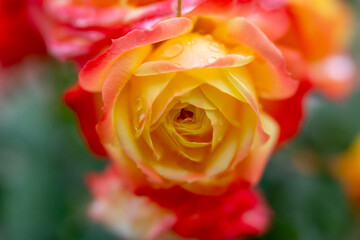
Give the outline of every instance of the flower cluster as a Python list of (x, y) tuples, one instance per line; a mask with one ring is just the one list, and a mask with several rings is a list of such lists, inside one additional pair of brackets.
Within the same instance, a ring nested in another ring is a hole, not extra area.
[(292, 138), (299, 130), (304, 117), (303, 104), (309, 90), (319, 90), (332, 99), (347, 96), (353, 87), (355, 67), (347, 52), (347, 44), (350, 37), (351, 13), (340, 0), (187, 0), (180, 1), (170, 0), (155, 1), (151, 0), (30, 0), (27, 9), (43, 38), (50, 54), (60, 60), (74, 60), (80, 68), (78, 82), (65, 93), (64, 100), (77, 115), (82, 133), (90, 149), (97, 155), (110, 159), (109, 167), (103, 174), (91, 174), (88, 178), (88, 185), (94, 197), (89, 212), (91, 218), (107, 226), (119, 235), (129, 239), (232, 239), (256, 236), (265, 232), (270, 226), (272, 213), (259, 192), (255, 189), (273, 152)]

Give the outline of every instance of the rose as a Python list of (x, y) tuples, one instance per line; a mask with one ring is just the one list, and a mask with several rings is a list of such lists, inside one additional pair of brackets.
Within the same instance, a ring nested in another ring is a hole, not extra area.
[[(111, 44), (111, 39), (121, 37), (133, 29), (140, 29), (149, 28), (159, 21), (167, 17), (175, 16), (176, 0), (165, 0), (161, 1), (147, 0), (131, 0), (127, 1), (111, 0), (106, 1), (100, 0), (85, 1), (81, 0), (32, 0), (31, 16), (37, 24), (45, 40), (50, 53), (60, 60), (74, 59), (81, 64), (95, 56), (105, 48)], [(185, 0), (183, 4), (186, 7), (191, 5), (193, 1), (189, 0)]]
[[(290, 10), (290, 25), (291, 27), (282, 41), (286, 41), (289, 45), (296, 46), (297, 49), (301, 49), (301, 52), (305, 59), (312, 61), (320, 59), (332, 52), (342, 49), (348, 42), (350, 34), (351, 17), (351, 13), (345, 4), (340, 0), (329, 0), (325, 2), (318, 0), (313, 1), (285, 0), (289, 12)], [(296, 36), (299, 38), (289, 39)], [(292, 37), (291, 34), (295, 34)]]
[(204, 196), (191, 193), (178, 187), (156, 190), (151, 188), (139, 189), (136, 193), (142, 196), (147, 196), (159, 205), (174, 212), (177, 219), (172, 229), (181, 236), (193, 239), (193, 238), (202, 240), (233, 239), (253, 237), (259, 236), (267, 231), (271, 222), (271, 211), (263, 199), (260, 193), (255, 190), (249, 189), (246, 184), (232, 184), (224, 194), (217, 196)]
[(259, 99), (275, 100), (287, 98), (293, 94), (297, 85), (287, 74), (284, 60), (280, 52), (266, 36), (255, 26), (244, 18), (235, 18), (216, 20), (209, 18), (197, 18), (194, 26), (190, 18), (176, 18), (160, 22), (152, 30), (144, 31), (136, 30), (115, 41), (109, 50), (97, 58), (87, 63), (80, 73), (80, 84), (83, 89), (67, 96), (67, 101), (75, 109), (83, 109), (90, 106), (80, 104), (72, 97), (80, 92), (100, 94), (104, 102), (103, 115), (97, 127), (101, 143), (110, 157), (131, 180), (136, 187), (150, 182), (153, 186), (168, 187), (179, 185), (192, 191), (207, 194), (217, 193), (231, 182), (243, 180), (255, 184), (259, 179), (266, 162), (276, 143), (278, 132), (277, 124), (262, 109)]
[(136, 193), (132, 192), (126, 181), (114, 166), (110, 165), (102, 174), (90, 174), (86, 180), (94, 198), (89, 209), (90, 216), (93, 220), (102, 224), (109, 228), (118, 235), (130, 239), (204, 239), (208, 240), (217, 239), (232, 239), (246, 237), (254, 237), (263, 233), (268, 229), (271, 218), (271, 212), (259, 193), (244, 186), (234, 185), (224, 194), (220, 196), (203, 196), (190, 193), (178, 187), (170, 189), (157, 190), (150, 188), (139, 189)]
[(165, 239), (179, 239), (170, 231), (176, 220), (176, 216), (168, 210), (157, 205), (146, 197), (137, 196), (130, 191), (126, 183), (114, 168), (110, 166), (102, 174), (90, 174), (87, 178), (87, 184), (93, 195), (93, 199), (89, 208), (89, 215), (91, 219), (106, 226), (119, 236), (128, 239)]
[[(229, 17), (244, 16), (266, 33), (271, 40), (276, 40), (282, 37), (287, 30), (289, 25), (289, 21), (287, 12), (283, 4), (276, 4), (276, 2), (281, 3), (281, 1), (246, 1), (234, 5), (233, 1), (225, 1), (197, 1), (198, 4), (196, 8), (188, 14), (194, 16), (209, 15), (216, 17), (224, 18), (224, 12)], [(284, 100), (277, 101), (274, 105), (274, 101), (261, 99), (264, 109), (281, 125), (280, 132), (279, 143), (283, 143), (297, 133), (299, 126), (303, 117), (302, 100), (308, 91), (310, 86), (303, 80), (300, 90), (292, 97)], [(89, 108), (85, 108), (78, 102), (87, 101), (86, 98), (93, 103), (93, 98), (90, 93), (85, 93), (81, 88), (77, 87), (70, 91), (67, 95), (69, 105), (77, 112), (82, 112), (77, 115), (80, 119), (82, 129), (91, 148), (99, 155), (106, 155), (102, 149), (102, 145), (98, 143), (94, 126), (99, 120), (99, 115)], [(83, 96), (83, 100), (79, 100), (79, 96)], [(183, 1), (182, 6), (187, 6)], [(101, 96), (96, 97), (100, 100)], [(186, 4), (190, 5), (191, 1)], [(277, 26), (275, 29), (273, 26)], [(71, 98), (75, 98), (73, 101)]]
[(17, 63), (29, 55), (38, 54), (45, 54), (44, 44), (43, 41), (29, 20), (27, 13), (27, 3), (23, 0), (4, 0), (0, 2), (0, 66), (7, 67)]
[(131, 4), (151, 3), (155, 1), (132, 1), (119, 3), (119, 1), (83, 1), (71, 0), (67, 1), (53, 0), (35, 0), (32, 9), (32, 15), (35, 20), (45, 39), (49, 51), (56, 57), (60, 59), (75, 59), (81, 63), (90, 57), (96, 55), (105, 47), (111, 43), (111, 38), (117, 38), (125, 34), (133, 28), (141, 28), (149, 26), (165, 17), (173, 15), (173, 11), (170, 7), (172, 1), (160, 1), (157, 3), (139, 8), (134, 8)]
[(331, 98), (335, 99), (347, 96), (351, 92), (354, 87), (355, 81), (355, 66), (352, 59), (347, 52), (347, 47), (351, 34), (352, 16), (351, 12), (341, 0), (332, 0), (326, 1), (318, 0), (314, 1), (304, 0), (286, 0), (286, 7), (289, 14), (289, 18), (290, 26), (288, 30), (276, 43), (282, 50), (287, 59), (289, 67), (295, 78), (308, 81), (312, 84), (314, 88), (318, 89)]

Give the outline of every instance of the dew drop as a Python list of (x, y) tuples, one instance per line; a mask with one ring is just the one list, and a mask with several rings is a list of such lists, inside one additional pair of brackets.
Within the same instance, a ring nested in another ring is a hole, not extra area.
[(213, 42), (209, 45), (209, 49), (214, 52), (219, 52), (220, 51), (219, 46), (219, 44), (215, 42)]
[(141, 98), (139, 97), (140, 98), (136, 98), (135, 103), (136, 110), (138, 111), (142, 109), (143, 109), (144, 105), (143, 107), (143, 102)]
[(214, 38), (210, 35), (208, 34), (203, 38), (208, 41), (212, 41), (213, 39)]
[(142, 127), (145, 119), (146, 114), (145, 116), (145, 111), (143, 110), (138, 111), (136, 114), (135, 114), (133, 122), (135, 130), (139, 132)]
[(178, 44), (173, 45), (166, 49), (164, 53), (165, 56), (169, 58), (178, 56), (180, 54), (183, 52), (184, 48), (182, 44), (178, 43)]
[(187, 45), (191, 46), (189, 45), (195, 45), (196, 44), (196, 40), (194, 39), (190, 40), (187, 41)]
[(145, 114), (143, 111), (139, 116), (139, 123), (143, 121), (145, 118)]
[(209, 59), (207, 60), (209, 64), (213, 63), (217, 60), (216, 59), (215, 57), (209, 57), (211, 58), (207, 58)]
[(133, 120), (133, 124), (136, 131), (139, 131), (141, 128), (143, 124), (145, 117), (144, 103), (142, 98), (139, 97), (135, 99), (135, 114)]

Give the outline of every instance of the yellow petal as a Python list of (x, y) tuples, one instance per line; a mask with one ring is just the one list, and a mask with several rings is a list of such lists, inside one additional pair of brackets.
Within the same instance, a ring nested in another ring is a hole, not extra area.
[(252, 184), (257, 184), (261, 177), (267, 162), (271, 155), (276, 145), (279, 133), (279, 127), (275, 120), (274, 120), (269, 116), (263, 113), (259, 116), (261, 116), (261, 120), (263, 124), (263, 127), (265, 131), (270, 137), (266, 143), (259, 146), (251, 150), (250, 154), (243, 160), (238, 164), (235, 171), (238, 178), (245, 180)]
[(221, 69), (196, 69), (194, 70), (190, 70), (185, 72), (185, 73), (199, 81), (201, 81), (237, 99), (240, 101), (246, 102), (246, 100), (243, 96), (241, 92), (240, 92), (230, 83), (228, 79), (224, 74)]
[[(164, 118), (166, 115), (166, 111), (170, 110), (173, 105), (174, 107), (178, 103), (173, 101), (175, 98), (183, 95), (188, 92), (189, 92), (202, 84), (201, 82), (184, 74), (180, 72), (181, 73), (177, 73), (171, 81), (154, 102), (152, 108), (152, 112), (151, 125), (153, 125), (157, 122), (161, 123), (160, 118)], [(172, 106), (169, 107), (169, 106), (172, 102)], [(155, 127), (157, 126), (152, 126)]]
[(228, 129), (229, 125), (229, 124), (219, 111), (213, 111), (207, 110), (206, 113), (207, 117), (210, 119), (213, 131), (212, 142), (212, 151), (218, 144), (218, 143), (222, 142), (223, 139)]

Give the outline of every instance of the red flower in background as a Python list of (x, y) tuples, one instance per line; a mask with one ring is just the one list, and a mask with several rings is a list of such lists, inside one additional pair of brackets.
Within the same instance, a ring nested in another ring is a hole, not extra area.
[(355, 64), (348, 51), (348, 46), (351, 39), (352, 31), (352, 13), (346, 4), (341, 0), (282, 0), (285, 4), (288, 13), (288, 17), (290, 24), (287, 32), (279, 39), (275, 42), (279, 47), (287, 59), (288, 69), (296, 79), (309, 82), (315, 90), (319, 90), (328, 97), (335, 100), (349, 96), (353, 90), (356, 84), (355, 79)]
[(231, 186), (223, 195), (217, 196), (206, 196), (194, 194), (180, 188), (176, 187), (169, 189), (156, 190), (151, 188), (138, 190), (136, 194), (147, 196), (153, 201), (161, 206), (174, 212), (178, 219), (173, 228), (175, 232), (184, 237), (207, 240), (232, 239), (257, 236), (267, 231), (271, 220), (271, 212), (258, 192), (250, 189), (246, 184), (236, 184)]
[(23, 59), (28, 55), (37, 54), (45, 54), (45, 49), (43, 41), (39, 34), (34, 28), (28, 15), (28, 6), (26, 0), (0, 0), (0, 66), (6, 67), (15, 64)]
[[(223, 240), (258, 236), (267, 231), (271, 221), (271, 212), (259, 193), (249, 188), (245, 185), (232, 185), (225, 194), (218, 196), (204, 196), (191, 193), (178, 187), (158, 190), (150, 188), (139, 189), (135, 194), (124, 179), (114, 167), (110, 166), (101, 174), (91, 174), (88, 178), (88, 185), (93, 194), (94, 199), (90, 207), (90, 216), (95, 220), (114, 230), (120, 237), (125, 235), (145, 239), (180, 239)], [(125, 218), (126, 212), (132, 212), (132, 217)], [(123, 213), (122, 217), (115, 213)], [(121, 226), (127, 226), (126, 231)], [(141, 222), (143, 228), (139, 227)], [(154, 232), (158, 234), (149, 234)]]
[[(32, 16), (44, 38), (48, 49), (52, 55), (61, 60), (66, 60), (73, 59), (81, 64), (94, 57), (111, 44), (111, 39), (119, 38), (134, 29), (145, 29), (150, 28), (155, 24), (165, 18), (176, 16), (177, 0), (164, 0), (160, 1), (150, 0), (130, 0), (126, 1), (114, 0), (93, 0), (89, 1), (83, 0), (32, 0)], [(192, 7), (194, 0), (184, 0), (182, 4), (184, 10)]]

